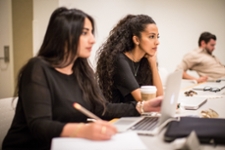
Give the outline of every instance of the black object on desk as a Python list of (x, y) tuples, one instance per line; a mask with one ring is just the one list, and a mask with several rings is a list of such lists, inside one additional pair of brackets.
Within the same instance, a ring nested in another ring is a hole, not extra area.
[(206, 84), (202, 84), (195, 86), (197, 87), (193, 87), (193, 90), (210, 91), (211, 92), (219, 92), (225, 88), (225, 84), (219, 83), (204, 83)]
[(200, 143), (215, 144), (225, 144), (225, 119), (215, 118), (205, 118), (187, 117), (181, 117), (179, 121), (173, 121), (168, 124), (167, 131), (165, 132), (164, 139), (165, 141), (170, 142), (178, 138), (181, 138), (186, 137), (193, 131), (195, 131), (197, 135), (200, 142)]

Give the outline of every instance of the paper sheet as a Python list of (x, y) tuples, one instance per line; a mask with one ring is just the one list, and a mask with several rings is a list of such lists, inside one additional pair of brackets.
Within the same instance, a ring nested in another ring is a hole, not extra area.
[(127, 131), (129, 132), (117, 133), (117, 134), (113, 136), (111, 140), (103, 141), (93, 141), (85, 139), (79, 138), (53, 138), (51, 148), (51, 150), (147, 150), (146, 146), (143, 143), (136, 133), (131, 131)]

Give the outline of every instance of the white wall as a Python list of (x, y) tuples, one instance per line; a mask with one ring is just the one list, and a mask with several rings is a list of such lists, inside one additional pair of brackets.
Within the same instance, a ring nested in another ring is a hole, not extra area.
[(173, 71), (181, 60), (184, 54), (198, 47), (198, 39), (201, 33), (205, 31), (208, 31), (216, 35), (218, 40), (214, 54), (225, 64), (225, 43), (224, 45), (225, 37), (225, 16), (224, 18), (225, 10), (225, 0), (196, 0), (198, 1), (190, 0), (181, 0), (183, 1), (175, 0), (144, 0), (146, 8), (146, 13), (154, 18), (158, 26), (160, 34), (160, 44), (158, 53), (159, 65), (166, 67), (168, 71)]
[[(197, 47), (197, 43), (200, 33), (204, 31), (209, 31), (215, 34), (218, 38), (216, 48), (214, 53), (225, 65), (225, 52), (224, 48), (225, 34), (225, 0), (200, 0), (196, 1), (192, 0), (112, 0), (114, 1), (106, 0), (33, 0), (34, 19), (33, 24), (33, 55), (35, 55), (39, 49), (45, 33), (49, 18), (54, 9), (55, 9), (59, 6), (75, 7), (83, 10), (91, 15), (95, 18), (97, 27), (96, 38), (97, 42), (94, 47), (90, 59), (95, 68), (96, 59), (95, 58), (95, 53), (98, 48), (105, 39), (112, 28), (118, 21), (120, 19), (129, 13), (134, 14), (139, 14), (141, 13), (150, 15), (156, 22), (158, 26), (160, 34), (160, 45), (158, 49), (158, 55), (159, 65), (166, 68), (169, 72), (173, 71), (181, 60), (185, 53)], [(0, 60), (0, 98), (11, 96), (14, 90), (13, 76), (12, 41), (12, 23), (11, 4), (11, 0), (0, 0), (0, 57), (3, 57), (3, 49), (4, 45), (10, 45), (10, 63), (5, 64), (3, 60)]]
[(0, 98), (9, 97), (9, 96), (13, 96), (14, 87), (13, 76), (13, 67), (12, 48), (13, 50), (12, 43), (12, 25), (11, 0), (0, 0), (0, 57), (4, 57), (4, 46), (9, 46), (10, 54), (10, 61), (9, 63), (5, 63), (1, 58), (0, 63)]
[(33, 0), (33, 55), (35, 56), (39, 50), (39, 49), (41, 45), (46, 31), (49, 19), (51, 14), (58, 6), (58, 0)]
[(142, 12), (144, 5), (144, 3), (132, 0), (112, 0), (114, 1), (106, 0), (93, 0), (95, 1), (89, 0), (81, 0), (83, 1), (77, 0), (59, 0), (59, 6), (65, 6), (69, 8), (77, 8), (82, 10), (89, 14), (95, 19), (96, 31), (96, 44), (94, 45), (90, 59), (90, 61), (95, 69), (96, 63), (96, 51), (104, 40), (106, 39), (109, 33), (109, 32), (118, 21), (123, 17), (129, 13), (136, 14), (138, 14)]
[[(196, 1), (192, 0), (142, 0), (87, 0), (50, 0), (52, 1), (58, 2), (58, 6), (65, 6), (69, 8), (75, 7), (84, 11), (93, 16), (96, 22), (96, 43), (91, 54), (90, 60), (94, 67), (96, 62), (95, 54), (97, 49), (105, 39), (112, 28), (119, 20), (127, 14), (139, 14), (141, 13), (150, 15), (156, 22), (158, 26), (160, 34), (160, 45), (158, 49), (158, 57), (159, 65), (166, 68), (170, 72), (174, 71), (177, 65), (181, 60), (184, 54), (198, 46), (198, 38), (203, 31), (210, 31), (218, 37), (216, 49), (214, 53), (221, 60), (224, 65), (225, 63), (225, 53), (224, 49), (225, 33), (225, 0), (200, 0)], [(49, 14), (54, 7), (43, 0), (34, 0), (34, 14), (42, 14), (39, 18), (45, 17), (45, 21)], [(45, 24), (43, 27), (47, 24), (44, 20), (39, 22), (39, 24)], [(40, 31), (45, 32), (46, 28), (40, 28)], [(39, 37), (43, 37), (42, 33), (38, 31)], [(43, 9), (43, 3), (46, 8), (50, 7), (50, 9)], [(36, 6), (37, 2), (40, 4), (39, 7)]]

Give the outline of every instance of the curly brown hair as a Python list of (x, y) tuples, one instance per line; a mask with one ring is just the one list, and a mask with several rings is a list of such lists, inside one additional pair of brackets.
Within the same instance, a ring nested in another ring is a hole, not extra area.
[[(97, 63), (96, 74), (99, 84), (99, 85), (105, 97), (109, 102), (112, 98), (113, 80), (115, 65), (114, 67), (114, 62), (118, 54), (130, 51), (134, 48), (134, 43), (132, 39), (133, 36), (137, 36), (137, 37), (141, 38), (141, 32), (143, 32), (148, 24), (155, 24), (155, 21), (150, 17), (146, 15), (131, 15), (129, 14), (119, 21), (117, 25), (110, 31), (108, 39), (102, 45), (98, 50), (98, 59)], [(139, 72), (138, 74), (143, 77), (140, 79), (143, 81), (137, 81), (143, 83), (147, 84), (151, 82), (152, 78), (151, 77), (151, 70), (148, 62), (146, 58), (143, 58), (140, 65)]]

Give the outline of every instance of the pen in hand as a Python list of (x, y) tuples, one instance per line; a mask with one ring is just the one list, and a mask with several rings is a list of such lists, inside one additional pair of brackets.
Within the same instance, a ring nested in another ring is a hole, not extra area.
[(87, 116), (93, 119), (97, 120), (101, 120), (101, 119), (88, 110), (83, 107), (79, 104), (78, 103), (74, 103), (73, 105), (75, 109), (79, 110), (81, 112)]

